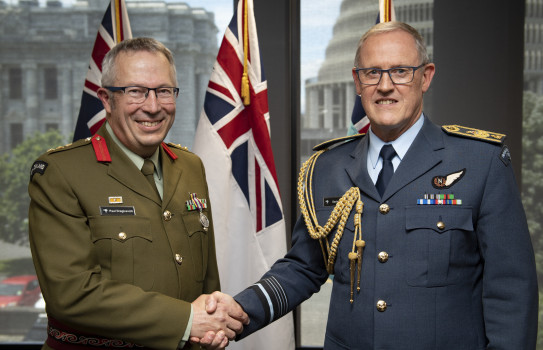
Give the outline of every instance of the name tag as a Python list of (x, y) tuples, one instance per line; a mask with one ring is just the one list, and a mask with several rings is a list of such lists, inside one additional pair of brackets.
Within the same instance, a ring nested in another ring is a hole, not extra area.
[(323, 198), (323, 206), (327, 207), (328, 206), (335, 206), (341, 198), (342, 197), (327, 197)]
[(124, 206), (106, 207), (100, 206), (100, 214), (103, 216), (134, 216), (136, 215), (134, 206)]

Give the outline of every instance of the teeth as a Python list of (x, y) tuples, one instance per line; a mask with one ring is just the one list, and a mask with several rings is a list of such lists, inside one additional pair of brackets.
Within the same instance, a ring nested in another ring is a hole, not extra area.
[(144, 126), (150, 127), (158, 125), (159, 122), (139, 122)]
[(376, 103), (380, 104), (392, 104), (395, 102), (392, 100), (381, 100)]

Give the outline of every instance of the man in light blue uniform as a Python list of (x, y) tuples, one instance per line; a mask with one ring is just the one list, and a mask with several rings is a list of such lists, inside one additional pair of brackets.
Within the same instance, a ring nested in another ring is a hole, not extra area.
[[(274, 321), (317, 292), (331, 273), (334, 277), (324, 349), (429, 350), (535, 349), (538, 313), (538, 292), (533, 250), (508, 150), (503, 144), (504, 135), (456, 126), (437, 127), (422, 113), (423, 95), (428, 89), (435, 71), (435, 65), (429, 62), (423, 40), (413, 27), (397, 22), (377, 24), (361, 38), (356, 57), (353, 77), (364, 108), (371, 122), (369, 135), (358, 135), (348, 142), (329, 142), (317, 147), (318, 152), (303, 169), (299, 187), (304, 195), (301, 200), (302, 217), (294, 229), (292, 247), (285, 257), (276, 262), (260, 281), (234, 297), (250, 317), (250, 323), (241, 334), (242, 338)], [(339, 220), (331, 231), (325, 223), (346, 213), (346, 221)], [(381, 149), (385, 144), (389, 150), (388, 157)], [(361, 218), (360, 223), (355, 220), (357, 210)]]

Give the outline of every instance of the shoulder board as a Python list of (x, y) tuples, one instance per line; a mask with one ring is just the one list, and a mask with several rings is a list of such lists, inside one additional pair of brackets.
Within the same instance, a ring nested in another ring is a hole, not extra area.
[(181, 144), (176, 144), (169, 142), (166, 144), (171, 147), (185, 151), (188, 151), (188, 147), (180, 145)]
[(47, 152), (49, 154), (67, 150), (79, 147), (85, 145), (90, 144), (91, 140), (90, 136), (87, 138), (78, 140), (72, 143), (63, 146), (59, 146), (55, 148), (48, 149)]
[(318, 151), (329, 148), (331, 146), (341, 142), (346, 142), (361, 138), (361, 137), (365, 136), (365, 133), (361, 133), (363, 134), (358, 134), (332, 139), (319, 144), (313, 147), (313, 151)]
[(445, 125), (441, 127), (446, 133), (459, 136), (480, 140), (498, 144), (502, 144), (507, 136), (504, 134), (497, 133), (457, 125)]

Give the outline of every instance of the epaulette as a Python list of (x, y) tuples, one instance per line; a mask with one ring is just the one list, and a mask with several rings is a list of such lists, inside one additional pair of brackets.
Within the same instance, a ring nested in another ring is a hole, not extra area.
[(55, 148), (48, 149), (47, 152), (49, 154), (67, 150), (79, 147), (85, 145), (89, 144), (91, 142), (91, 138), (89, 137), (87, 138), (78, 140), (72, 143), (67, 144), (63, 146), (59, 146)]
[(181, 144), (176, 144), (169, 142), (166, 144), (171, 147), (185, 151), (189, 151), (188, 148), (188, 147), (180, 145)]
[(331, 146), (341, 142), (348, 142), (362, 137), (365, 136), (365, 133), (361, 133), (363, 134), (358, 134), (346, 136), (329, 140), (319, 144), (313, 147), (313, 151), (319, 151), (330, 147)]
[(498, 144), (502, 145), (506, 137), (505, 134), (496, 133), (457, 125), (443, 125), (442, 128), (446, 133), (459, 136), (480, 140)]

